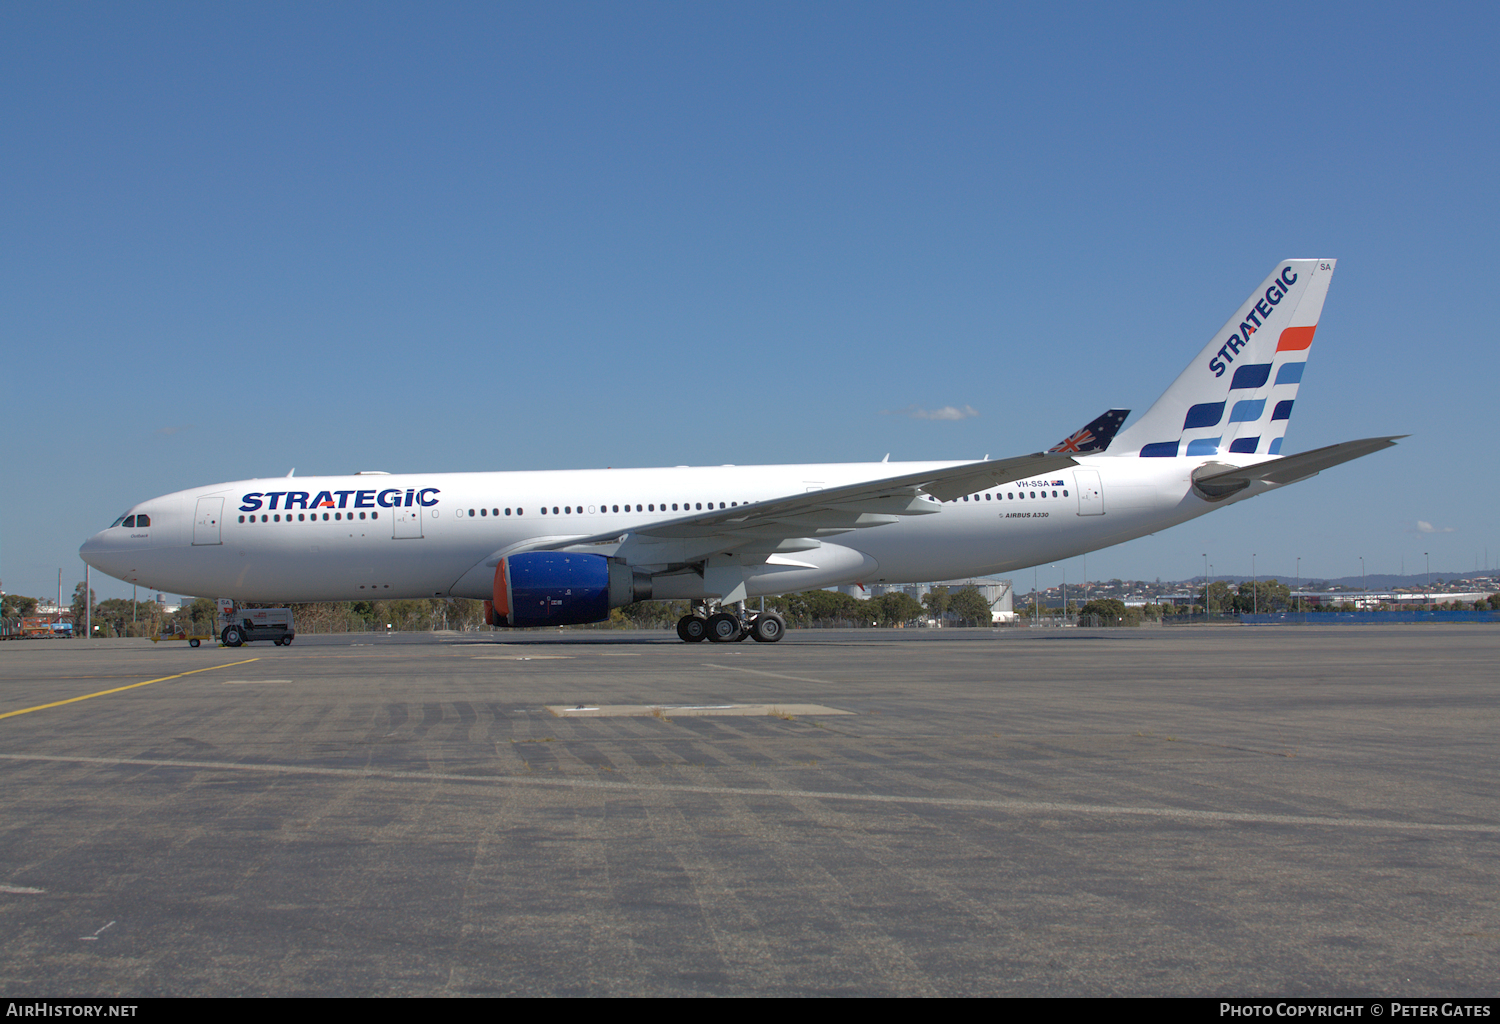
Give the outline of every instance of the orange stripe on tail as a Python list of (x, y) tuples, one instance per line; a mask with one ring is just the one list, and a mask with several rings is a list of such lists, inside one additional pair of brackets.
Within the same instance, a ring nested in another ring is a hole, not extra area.
[(1308, 349), (1311, 345), (1316, 328), (1316, 325), (1301, 327), (1290, 327), (1284, 330), (1280, 336), (1276, 351), (1300, 351)]

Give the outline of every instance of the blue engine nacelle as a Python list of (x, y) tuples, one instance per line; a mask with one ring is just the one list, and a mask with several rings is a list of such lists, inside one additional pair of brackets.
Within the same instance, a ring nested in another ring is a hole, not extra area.
[(622, 561), (597, 554), (537, 551), (504, 556), (496, 566), (492, 600), (486, 603), (487, 621), (496, 626), (529, 627), (583, 624), (607, 620), (611, 608), (650, 598), (650, 578), (637, 578), (629, 566)]

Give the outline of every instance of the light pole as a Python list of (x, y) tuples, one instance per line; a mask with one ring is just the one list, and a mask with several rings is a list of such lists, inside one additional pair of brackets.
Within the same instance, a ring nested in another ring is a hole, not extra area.
[(1431, 588), (1430, 557), (1429, 553), (1424, 551), (1424, 558), (1426, 562), (1427, 591), (1428, 603), (1431, 604), (1432, 591)]
[(1206, 552), (1203, 555), (1205, 568), (1204, 577), (1204, 598), (1203, 607), (1205, 620), (1208, 612), (1208, 572), (1209, 572)]
[(1369, 604), (1367, 581), (1366, 582), (1365, 559), (1360, 555), (1362, 583), (1362, 590), (1364, 593), (1364, 598), (1363, 603), (1368, 611)]
[(1255, 562), (1256, 554), (1252, 552), (1252, 592), (1253, 614), (1258, 614), (1258, 577), (1256, 574)]
[(1300, 589), (1300, 556), (1296, 558), (1297, 604), (1298, 614), (1302, 613), (1303, 607)]

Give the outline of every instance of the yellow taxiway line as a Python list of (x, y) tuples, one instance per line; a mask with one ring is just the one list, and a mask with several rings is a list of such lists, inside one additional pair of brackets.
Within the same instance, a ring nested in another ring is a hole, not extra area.
[(201, 668), (125, 686), (24, 709), (0, 713), (0, 720), (12, 717), (124, 691), (201, 672), (247, 664), (260, 659), (253, 658), (238, 662)]

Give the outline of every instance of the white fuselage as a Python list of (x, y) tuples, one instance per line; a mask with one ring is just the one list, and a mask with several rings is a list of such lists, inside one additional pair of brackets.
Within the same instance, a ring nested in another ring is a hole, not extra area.
[[(147, 527), (116, 526), (99, 532), (79, 552), (88, 563), (121, 580), (168, 592), (255, 602), (295, 602), (444, 597), (487, 598), (493, 593), (495, 556), (532, 545), (639, 529), (721, 506), (730, 508), (954, 463), (856, 464), (385, 475), (258, 479), (188, 489), (139, 504), (129, 514), (150, 519)], [(1013, 482), (940, 505), (934, 514), (905, 516), (883, 525), (818, 536), (813, 546), (785, 555), (775, 554), (747, 566), (746, 594), (753, 597), (851, 583), (912, 583), (1000, 573), (1080, 554), (1154, 532), (1270, 488), (1260, 483), (1226, 501), (1211, 504), (1192, 491), (1190, 473), (1206, 459), (1111, 457), (1086, 457), (1043, 480)], [(635, 568), (656, 574), (653, 597), (663, 599), (707, 597), (701, 573), (639, 563)], [(1215, 460), (1241, 465), (1264, 460), (1220, 455)]]

